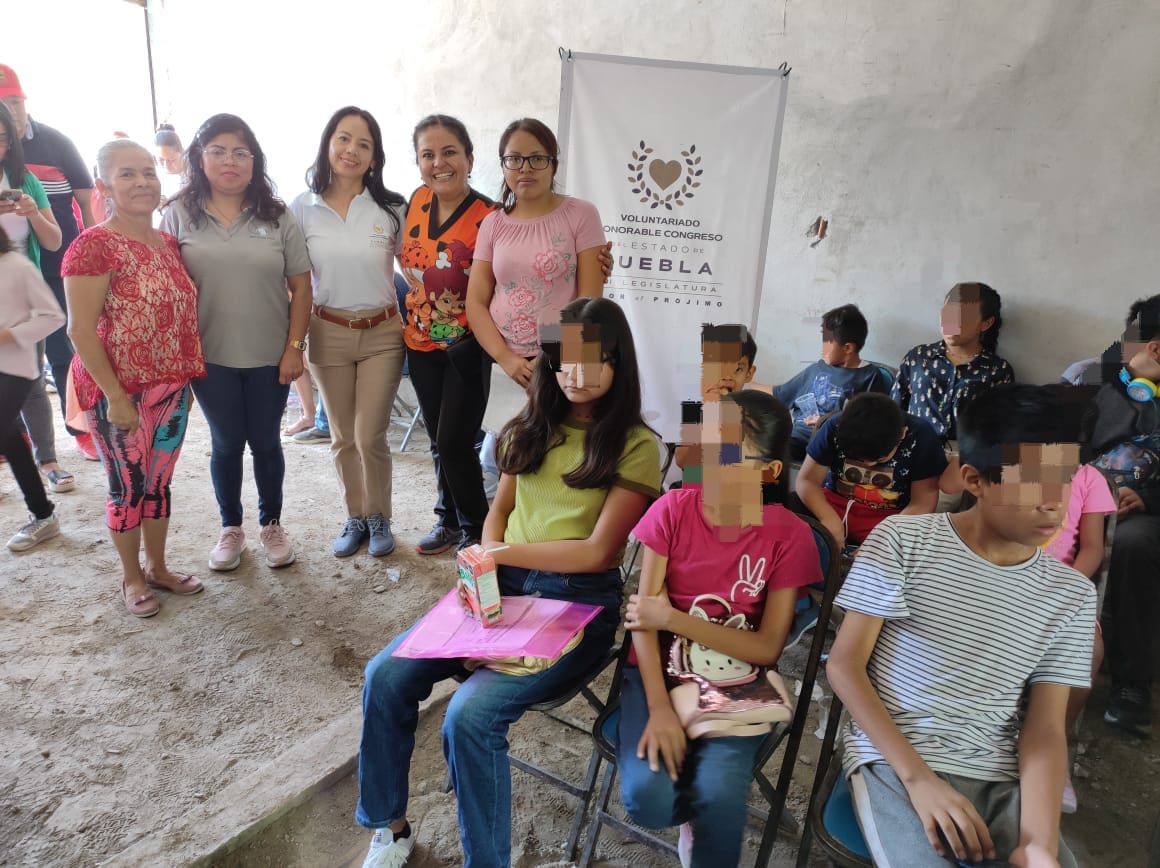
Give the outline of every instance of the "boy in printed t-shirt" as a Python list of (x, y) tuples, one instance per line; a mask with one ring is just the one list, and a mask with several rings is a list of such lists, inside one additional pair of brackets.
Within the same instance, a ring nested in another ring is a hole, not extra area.
[(809, 444), (806, 458), (796, 480), (796, 491), (800, 499), (828, 529), (840, 545), (859, 545), (886, 516), (901, 514), (912, 515), (934, 512), (938, 499), (939, 479), (948, 464), (940, 441), (930, 422), (904, 412), (885, 394), (860, 394), (850, 400), (841, 414), (827, 418)]
[(1077, 444), (1049, 444), (1050, 419), (1057, 409), (1036, 387), (1007, 385), (985, 392), (963, 408), (959, 418), (961, 478), (977, 504), (966, 512), (890, 518), (877, 527), (866, 540), (836, 601), (847, 612), (827, 664), (830, 683), (853, 717), (845, 738), (844, 762), (860, 825), (876, 865), (943, 866), (950, 860), (1000, 860), (1015, 866), (1076, 865), (1059, 834), (1060, 803), (1067, 763), (1065, 717), (1070, 688), (1088, 686), (1097, 594), (1089, 579), (1039, 550), (1063, 522), (1079, 452)]
[(794, 424), (790, 453), (792, 460), (802, 461), (806, 454), (806, 448), (820, 420), (828, 414), (840, 410), (852, 395), (865, 392), (881, 392), (888, 395), (891, 386), (879, 368), (862, 360), (859, 355), (868, 335), (868, 324), (864, 316), (854, 304), (847, 304), (826, 312), (822, 319), (822, 351), (820, 360), (810, 365), (784, 384), (774, 387), (773, 394), (790, 408)]

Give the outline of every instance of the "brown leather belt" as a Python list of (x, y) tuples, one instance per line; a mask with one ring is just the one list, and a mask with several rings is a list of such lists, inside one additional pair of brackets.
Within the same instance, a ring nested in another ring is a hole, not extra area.
[(360, 317), (348, 318), (332, 313), (322, 306), (312, 305), (312, 314), (325, 321), (346, 327), (353, 330), (365, 330), (376, 326), (388, 320), (397, 314), (397, 308), (393, 307), (370, 317)]

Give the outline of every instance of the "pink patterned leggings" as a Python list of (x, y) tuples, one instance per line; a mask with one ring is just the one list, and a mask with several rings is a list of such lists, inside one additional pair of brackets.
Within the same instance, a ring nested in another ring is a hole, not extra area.
[(169, 517), (171, 507), (170, 484), (176, 460), (180, 452), (187, 426), (190, 404), (188, 384), (165, 384), (130, 396), (139, 413), (139, 426), (134, 435), (112, 425), (107, 419), (108, 403), (104, 396), (86, 415), (90, 431), (108, 477), (107, 524), (113, 532), (126, 532), (137, 528), (144, 519), (160, 519)]

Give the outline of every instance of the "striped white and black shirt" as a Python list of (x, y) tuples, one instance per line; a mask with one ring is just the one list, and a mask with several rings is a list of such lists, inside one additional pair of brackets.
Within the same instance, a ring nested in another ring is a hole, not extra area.
[[(885, 620), (867, 667), (869, 678), (895, 724), (927, 764), (935, 771), (990, 781), (1017, 779), (1021, 697), (1026, 684), (1051, 683), (1077, 687), (1088, 687), (1097, 595), (1089, 579), (1039, 550), (1027, 561), (1012, 567), (997, 566), (972, 552), (954, 530), (948, 513), (889, 517), (872, 532), (860, 549), (836, 603), (842, 607)], [(845, 736), (844, 767), (848, 775), (863, 764), (884, 760), (865, 733), (853, 720)]]

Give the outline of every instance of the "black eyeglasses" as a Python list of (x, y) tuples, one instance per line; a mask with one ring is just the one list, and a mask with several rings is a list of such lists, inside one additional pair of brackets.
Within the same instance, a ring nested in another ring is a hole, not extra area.
[(539, 171), (546, 169), (553, 163), (554, 158), (547, 155), (537, 154), (526, 156), (513, 154), (501, 156), (501, 163), (505, 169), (514, 170), (518, 170), (523, 168), (525, 162), (530, 166), (532, 170)]

